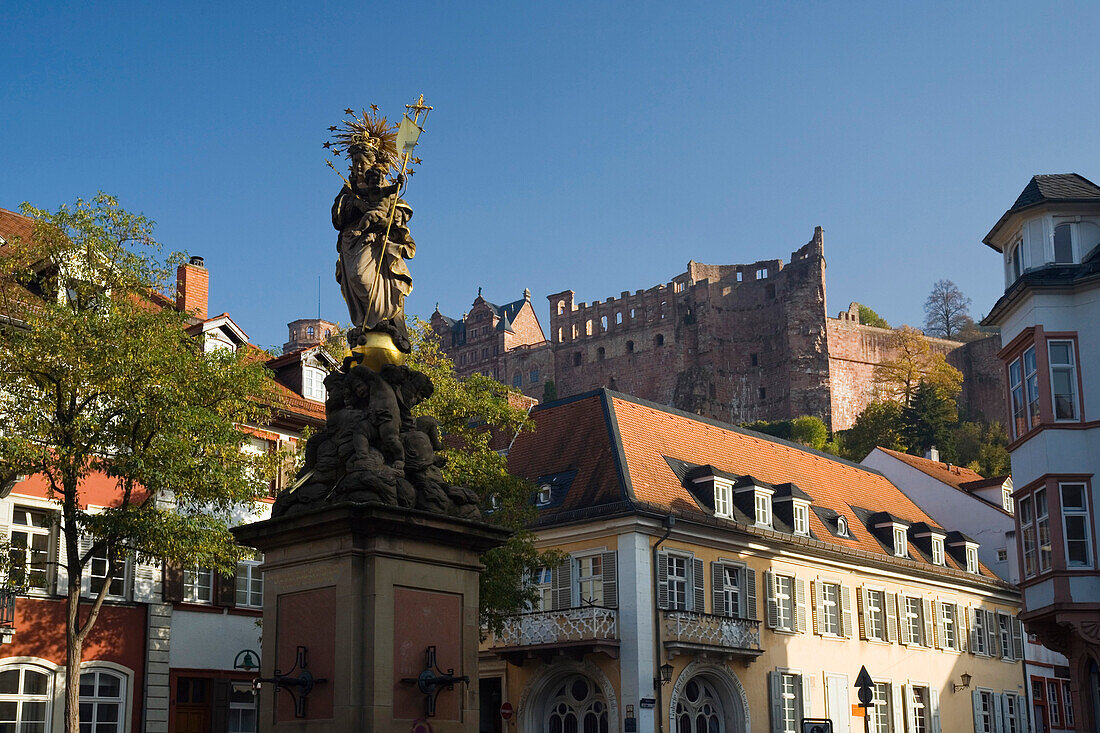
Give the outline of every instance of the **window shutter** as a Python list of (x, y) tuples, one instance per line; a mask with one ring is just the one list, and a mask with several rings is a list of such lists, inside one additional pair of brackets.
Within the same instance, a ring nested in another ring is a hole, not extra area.
[(617, 608), (617, 553), (613, 552), (606, 552), (601, 554), (603, 598), (603, 605), (608, 608)]
[(860, 586), (858, 595), (859, 629), (859, 635), (861, 639), (867, 640), (867, 629), (869, 625), (868, 616), (868, 592), (866, 586)]
[(215, 731), (223, 731), (228, 730), (229, 698), (230, 680), (217, 679), (213, 681), (213, 725), (211, 729)]
[(981, 726), (981, 692), (975, 688), (972, 692), (972, 700), (974, 727), (975, 733), (983, 733)]
[(1006, 731), (1005, 722), (1006, 722), (1003, 707), (1003, 695), (999, 693), (993, 693), (993, 706), (994, 728), (995, 733), (1002, 733)]
[(700, 613), (705, 613), (704, 564), (702, 559), (693, 558), (693, 597), (691, 610)]
[(935, 600), (932, 605), (935, 622), (936, 634), (936, 648), (945, 649), (945, 627), (943, 619), (943, 601)]
[(941, 724), (939, 702), (939, 692), (937, 688), (933, 687), (929, 687), (929, 701), (931, 709), (929, 712), (929, 716), (931, 723), (931, 733), (941, 733)]
[(1018, 725), (1018, 729), (1019, 733), (1028, 733), (1029, 729), (1029, 724), (1028, 705), (1027, 698), (1021, 694), (1016, 694), (1016, 718)]
[(214, 594), (215, 601), (217, 605), (225, 607), (234, 607), (236, 599), (236, 578), (235, 574), (229, 575), (223, 575), (216, 570), (213, 570)]
[(821, 635), (821, 621), (823, 614), (823, 605), (820, 586), (821, 581), (816, 579), (811, 581), (811, 595), (813, 610), (813, 634)]
[(736, 609), (727, 609), (725, 605), (724, 582), (724, 565), (717, 562), (711, 562), (712, 578), (712, 611), (715, 615), (728, 616), (736, 615)]
[(777, 627), (778, 619), (778, 612), (776, 595), (775, 590), (775, 574), (770, 570), (765, 570), (765, 581), (767, 588), (767, 615), (766, 622), (768, 627), (773, 629)]
[(795, 576), (793, 584), (795, 599), (795, 621), (796, 631), (802, 633), (807, 631), (807, 625), (808, 603), (805, 580)]
[[(78, 536), (78, 552), (82, 560), (91, 549), (93, 544), (92, 536), (82, 533)], [(81, 593), (89, 596), (91, 592), (91, 577), (90, 560), (85, 566), (81, 579)], [(62, 556), (62, 562), (66, 559)], [(59, 586), (59, 593), (61, 589)]]
[(999, 635), (996, 614), (991, 611), (985, 611), (986, 617), (987, 649), (988, 654), (992, 657), (998, 656), (998, 647)]
[[(771, 733), (783, 733), (781, 695), (781, 677), (779, 672), (768, 672), (769, 699), (771, 710)], [(766, 575), (771, 576), (770, 571), (766, 571)], [(771, 584), (769, 580), (769, 588)]]
[(567, 559), (552, 570), (552, 605), (555, 610), (572, 608), (572, 557)]
[(165, 565), (164, 574), (164, 580), (162, 584), (162, 593), (164, 602), (173, 602), (178, 603), (182, 601), (183, 597), (183, 571), (181, 565), (174, 563), (170, 563)]
[(969, 627), (967, 624), (968, 619), (963, 607), (958, 604), (953, 604), (955, 619), (957, 627), (956, 632), (956, 650), (964, 653), (967, 649), (967, 636)]
[(976, 614), (984, 613), (979, 609), (967, 606), (967, 611), (970, 639), (970, 650), (971, 654), (976, 654), (979, 643), (977, 637), (978, 632), (976, 626)]
[(915, 710), (914, 705), (915, 697), (912, 685), (904, 685), (905, 711), (906, 731), (915, 731)]
[(897, 733), (902, 733), (904, 724), (904, 712), (905, 708), (903, 700), (901, 685), (892, 684), (891, 689), (893, 712), (893, 730)]
[(1014, 659), (1019, 660), (1023, 659), (1024, 654), (1023, 637), (1023, 630), (1022, 623), (1017, 617), (1011, 617), (1011, 630), (1013, 649), (1013, 655)]
[(660, 609), (667, 609), (669, 606), (669, 599), (667, 579), (667, 569), (668, 559), (667, 554), (663, 552), (659, 552), (657, 557), (658, 587), (658, 604)]
[(133, 587), (133, 601), (141, 603), (151, 603), (160, 601), (156, 596), (156, 586), (159, 568), (146, 562), (140, 556), (134, 556), (133, 561), (133, 572), (134, 576)]
[(812, 703), (810, 686), (806, 677), (799, 675), (795, 678), (798, 689), (800, 708), (800, 718), (807, 718), (812, 716)]
[(758, 620), (758, 612), (756, 582), (756, 570), (747, 567), (742, 570), (742, 577), (744, 580), (744, 586), (745, 618), (752, 620)]
[(853, 625), (852, 602), (850, 588), (842, 585), (840, 591), (842, 633), (844, 637), (849, 638), (853, 637)]
[(935, 645), (935, 639), (934, 635), (935, 623), (935, 618), (933, 614), (933, 605), (931, 599), (922, 599), (924, 620), (924, 637), (922, 640), (922, 645), (932, 649)]
[(56, 540), (55, 544), (54, 569), (54, 589), (58, 594), (65, 595), (68, 581), (67, 564), (67, 545), (62, 521), (60, 516), (55, 516), (52, 531)]
[(892, 643), (897, 641), (897, 634), (898, 616), (896, 611), (897, 607), (897, 599), (896, 594), (886, 593), (884, 598), (886, 625), (886, 640)]
[(900, 643), (907, 646), (915, 641), (911, 638), (907, 615), (906, 614), (906, 597), (902, 594), (897, 594), (896, 598)]

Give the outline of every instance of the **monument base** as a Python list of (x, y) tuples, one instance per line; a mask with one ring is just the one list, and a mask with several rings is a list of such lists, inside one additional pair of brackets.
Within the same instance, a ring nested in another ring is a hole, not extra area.
[[(277, 695), (271, 683), (261, 685), (258, 729), (263, 733), (333, 731), (409, 732), (416, 727), (436, 733), (476, 733), (478, 725), (477, 675), (480, 553), (505, 543), (510, 531), (479, 522), (386, 505), (346, 503), (234, 528), (238, 542), (264, 552), (264, 597), (261, 678), (298, 677), (303, 670), (294, 666), (300, 658), (315, 683), (295, 709), (303, 687), (285, 679)], [(469, 677), (469, 681), (431, 686), (431, 679), (445, 678), (450, 669), (454, 678)], [(426, 674), (429, 647), (434, 650), (436, 668)]]

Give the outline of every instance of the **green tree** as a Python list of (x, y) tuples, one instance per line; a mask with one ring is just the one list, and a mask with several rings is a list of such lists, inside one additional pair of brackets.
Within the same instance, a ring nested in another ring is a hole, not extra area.
[(1003, 427), (997, 422), (966, 422), (959, 423), (954, 432), (954, 454), (956, 463), (965, 466), (987, 478), (1011, 473), (1010, 457), (1007, 449), (1008, 437)]
[(542, 401), (544, 403), (551, 402), (558, 399), (557, 391), (555, 383), (553, 380), (548, 380), (544, 385)]
[(815, 416), (801, 416), (792, 420), (790, 430), (791, 440), (821, 451), (829, 438), (829, 432), (827, 427), (821, 419)]
[(891, 328), (888, 322), (875, 311), (869, 307), (862, 304), (858, 304), (859, 316), (859, 320), (860, 324), (887, 329)]
[(764, 420), (757, 420), (749, 423), (742, 423), (741, 427), (757, 432), (787, 440), (792, 440), (791, 427), (791, 420), (768, 421)]
[(935, 446), (944, 453), (946, 458), (954, 455), (954, 426), (957, 421), (957, 412), (955, 400), (927, 382), (920, 382), (912, 400), (902, 408), (902, 421), (905, 440), (910, 451), (917, 455), (923, 455), (930, 447)]
[[(0, 335), (0, 386), (6, 425), (0, 437), (0, 465), (23, 474), (42, 474), (59, 509), (58, 526), (66, 551), (57, 564), (67, 572), (64, 587), (66, 658), (66, 732), (79, 731), (79, 669), (84, 644), (95, 625), (110, 585), (106, 582), (92, 599), (81, 598), (81, 582), (93, 555), (108, 558), (108, 578), (128, 555), (231, 569), (240, 552), (228, 530), (232, 511), (257, 499), (267, 486), (241, 450), (247, 438), (237, 426), (262, 421), (269, 382), (261, 363), (244, 352), (218, 351), (205, 354), (202, 344), (184, 332), (189, 320), (156, 294), (167, 284), (172, 258), (162, 259), (149, 219), (123, 211), (113, 197), (103, 195), (49, 212), (24, 204), (23, 212), (35, 220), (32, 241), (9, 241), (0, 260), (0, 312), (7, 316)], [(116, 484), (115, 503), (101, 511), (89, 512), (83, 486), (92, 474), (104, 474)], [(91, 546), (82, 552), (81, 537)]]
[(882, 361), (874, 367), (873, 381), (887, 399), (907, 404), (912, 400), (920, 383), (925, 382), (945, 395), (955, 398), (961, 390), (962, 373), (947, 363), (944, 354), (933, 351), (927, 338), (917, 329), (907, 326), (903, 326), (893, 332), (890, 346), (895, 355), (891, 358)]
[(859, 416), (853, 426), (848, 430), (838, 434), (842, 457), (858, 462), (863, 460), (877, 446), (904, 452), (909, 448), (905, 435), (902, 405), (896, 402), (871, 402)]
[(487, 376), (476, 373), (462, 380), (456, 378), (453, 361), (441, 350), (437, 337), (426, 322), (417, 319), (411, 332), (413, 349), (408, 365), (428, 375), (433, 382), (434, 395), (417, 407), (417, 414), (427, 414), (438, 420), (445, 434), (447, 464), (443, 470), (447, 482), (473, 489), (480, 495), (489, 522), (512, 529), (514, 533), (507, 544), (483, 554), (482, 561), (486, 568), (480, 577), (480, 612), (482, 625), (499, 632), (505, 618), (535, 601), (538, 593), (528, 579), (537, 568), (558, 564), (561, 553), (541, 553), (534, 546), (534, 535), (526, 528), (536, 518), (532, 500), (534, 488), (530, 483), (508, 472), (507, 458), (495, 448), (498, 443), (508, 444), (517, 432), (534, 428), (520, 393)]

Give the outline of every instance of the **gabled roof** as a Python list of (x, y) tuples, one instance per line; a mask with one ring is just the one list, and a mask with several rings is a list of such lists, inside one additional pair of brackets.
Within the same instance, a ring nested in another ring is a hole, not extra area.
[(1000, 218), (983, 240), (988, 246), (1000, 251), (1002, 250), (991, 241), (995, 234), (1011, 216), (1021, 211), (1044, 204), (1100, 203), (1100, 187), (1077, 173), (1066, 174), (1042, 174), (1033, 176), (1012, 206)]
[(1007, 515), (1012, 516), (1011, 512), (1006, 511), (1003, 506), (974, 493), (978, 489), (1003, 485), (1010, 477), (1006, 475), (997, 477), (985, 478), (971, 469), (945, 463), (884, 448), (880, 446), (878, 450), (950, 487), (967, 494), (991, 507), (995, 508)]
[[(813, 498), (813, 505), (847, 517), (851, 526), (860, 523), (853, 505), (887, 511), (907, 524), (936, 523), (880, 472), (798, 445), (604, 389), (536, 407), (531, 414), (537, 429), (519, 436), (509, 453), (510, 471), (531, 480), (566, 470), (578, 471), (560, 506), (539, 511), (538, 524), (545, 526), (640, 511), (676, 514), (751, 535), (756, 534), (793, 542), (812, 543), (838, 551), (879, 557), (884, 562), (912, 562), (893, 558), (869, 532), (856, 531), (853, 538), (838, 538), (815, 511), (810, 515), (813, 538), (799, 538), (715, 517), (689, 490), (689, 474), (695, 466), (708, 465), (725, 475), (753, 478), (771, 486), (794, 483)], [(982, 570), (986, 578), (994, 577), (987, 569)]]
[(323, 349), (321, 344), (314, 344), (314, 345), (287, 352), (276, 357), (270, 359), (265, 362), (265, 366), (271, 370), (275, 370), (284, 366), (300, 362), (312, 355), (316, 355), (320, 360), (332, 367), (336, 366), (339, 362), (327, 351)]

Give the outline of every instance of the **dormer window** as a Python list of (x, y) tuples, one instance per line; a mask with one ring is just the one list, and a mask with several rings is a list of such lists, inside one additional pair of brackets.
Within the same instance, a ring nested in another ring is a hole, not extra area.
[(895, 525), (893, 528), (893, 543), (894, 555), (898, 557), (908, 557), (907, 535), (905, 527)]
[(305, 398), (323, 402), (327, 397), (327, 392), (323, 382), (324, 378), (324, 371), (316, 367), (305, 365), (303, 367), (303, 383), (302, 393)]
[(714, 508), (715, 516), (731, 518), (732, 516), (731, 486), (726, 483), (715, 481), (714, 486)]
[(839, 537), (848, 537), (849, 533), (847, 520), (842, 516), (837, 516), (837, 521), (836, 532)]
[(979, 571), (977, 547), (967, 546), (965, 551), (966, 561), (966, 570), (968, 573), (977, 574)]
[(1014, 504), (1012, 496), (1012, 489), (1007, 485), (1002, 486), (1002, 505), (1005, 510), (1011, 513), (1014, 511)]
[(552, 496), (552, 488), (550, 484), (542, 484), (540, 487), (536, 496), (536, 506), (546, 506), (551, 502)]
[(793, 502), (793, 529), (795, 535), (809, 536), (809, 510), (808, 505), (802, 502)]
[(935, 565), (944, 566), (945, 564), (944, 541), (942, 537), (933, 536), (931, 539), (931, 551), (932, 563)]
[(754, 498), (755, 512), (755, 522), (757, 526), (772, 527), (771, 497), (766, 493), (761, 491), (757, 491)]

